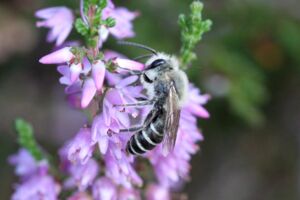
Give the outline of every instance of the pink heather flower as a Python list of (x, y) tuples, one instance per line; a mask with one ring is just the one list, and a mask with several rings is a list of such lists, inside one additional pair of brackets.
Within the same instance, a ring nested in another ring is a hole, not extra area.
[(122, 68), (133, 70), (143, 70), (144, 68), (144, 64), (131, 60), (124, 58), (116, 58), (114, 61), (115, 64)]
[(92, 68), (92, 75), (95, 85), (97, 89), (97, 90), (101, 90), (104, 82), (106, 68), (104, 63), (100, 60), (96, 61), (96, 63), (93, 63)]
[(93, 79), (91, 78), (89, 78), (85, 80), (83, 84), (82, 94), (81, 105), (82, 108), (86, 108), (93, 99), (97, 91), (95, 83)]
[(20, 176), (22, 179), (23, 180), (27, 179), (31, 176), (35, 174), (46, 174), (48, 170), (48, 164), (46, 160), (36, 161), (32, 155), (25, 149), (20, 149), (18, 153), (9, 157), (9, 163), (15, 166), (16, 167), (15, 171), (16, 175)]
[(100, 115), (96, 116), (93, 122), (92, 129), (92, 138), (94, 142), (98, 142), (100, 149), (101, 153), (104, 154), (106, 153), (108, 146), (109, 140), (113, 140), (116, 135), (112, 135), (109, 133), (115, 133), (119, 132), (119, 129), (129, 127), (130, 123), (128, 113), (130, 113), (133, 117), (137, 117), (137, 110), (133, 108), (122, 111), (123, 107), (116, 107), (113, 105), (119, 105), (129, 103), (133, 103), (135, 100), (135, 98), (141, 96), (142, 87), (138, 87), (128, 86), (137, 80), (137, 76), (131, 76), (120, 81), (115, 87), (116, 88), (111, 89), (107, 92), (105, 97), (103, 101), (103, 111)]
[(126, 74), (124, 73), (128, 74), (128, 70), (124, 70), (126, 69), (133, 70), (143, 70), (144, 68), (144, 64), (131, 60), (127, 59), (124, 55), (120, 54), (117, 52), (109, 50), (105, 50), (104, 53), (105, 61), (109, 61), (110, 60), (116, 65), (124, 69), (117, 68), (117, 70), (116, 70), (119, 74), (120, 75), (117, 75), (113, 73), (107, 72), (106, 75), (106, 79), (109, 85), (113, 86), (117, 84), (121, 81), (122, 77), (120, 74)]
[(104, 158), (106, 169), (105, 173), (107, 177), (109, 177), (117, 183), (123, 185), (123, 186), (128, 188), (132, 186), (132, 184), (139, 186), (142, 186), (143, 182), (139, 175), (137, 173), (132, 165), (133, 160), (132, 156), (128, 157), (123, 149), (124, 149), (125, 145), (124, 140), (123, 144), (123, 148), (115, 144), (111, 143), (109, 150), (106, 154)]
[(124, 56), (124, 55), (112, 50), (104, 50), (104, 57), (105, 61), (107, 61), (111, 59), (120, 58), (126, 58), (126, 56)]
[(93, 190), (92, 188), (93, 198), (95, 200), (117, 200), (117, 188), (115, 184), (109, 178), (105, 177), (100, 177), (93, 185)]
[(146, 199), (149, 200), (169, 200), (171, 199), (170, 194), (168, 188), (163, 187), (159, 185), (152, 184), (148, 186), (146, 190)]
[(47, 55), (42, 57), (39, 61), (40, 63), (45, 64), (61, 64), (66, 63), (71, 61), (71, 59), (75, 57), (71, 51), (71, 47), (65, 47), (51, 53)]
[[(69, 173), (70, 169), (72, 165), (71, 161), (68, 158), (69, 147), (69, 143), (68, 142), (62, 146), (59, 150), (58, 152), (60, 160), (60, 167), (59, 165), (60, 170), (64, 173)], [(74, 162), (73, 164), (75, 164)]]
[[(102, 92), (102, 89), (106, 72), (106, 68), (103, 61), (99, 60), (92, 64), (89, 62), (87, 58), (84, 58), (82, 63), (76, 64), (71, 64), (70, 67), (67, 65), (61, 65), (56, 68), (61, 74), (62, 76), (59, 81), (63, 84), (67, 85), (66, 93), (70, 95), (75, 93), (77, 98), (73, 99), (77, 103), (78, 96), (80, 99), (80, 108), (86, 108), (90, 103), (98, 91)], [(80, 75), (82, 75), (86, 78), (80, 79)], [(79, 97), (78, 93), (82, 94)]]
[(81, 128), (75, 137), (71, 140), (67, 146), (68, 150), (68, 158), (71, 162), (76, 163), (86, 164), (91, 157), (94, 149), (94, 146), (92, 142), (91, 136), (91, 132), (89, 128)]
[(24, 149), (20, 149), (18, 153), (9, 157), (9, 163), (13, 165), (15, 165), (15, 174), (22, 177), (29, 176), (36, 172), (38, 167), (38, 165), (34, 158), (32, 156), (28, 151)]
[(196, 142), (203, 140), (203, 137), (197, 127), (197, 117), (207, 118), (209, 115), (207, 111), (201, 106), (206, 103), (209, 98), (209, 95), (201, 95), (198, 89), (192, 86), (190, 86), (188, 99), (186, 104), (182, 107), (181, 114), (179, 129), (178, 131), (176, 144), (174, 150), (166, 156), (163, 155), (163, 151), (161, 145), (151, 152), (149, 152), (148, 156), (154, 168), (156, 176), (160, 184), (165, 187), (172, 187), (174, 184), (183, 179), (187, 179), (189, 174), (190, 168), (189, 162), (191, 158), (191, 156), (197, 152), (199, 148)]
[(35, 16), (42, 19), (45, 21), (40, 21), (36, 23), (37, 27), (45, 27), (50, 29), (50, 31), (47, 38), (48, 42), (52, 42), (56, 40), (56, 45), (58, 46), (62, 44), (66, 39), (70, 33), (72, 29), (74, 18), (72, 11), (66, 7), (54, 7), (50, 8), (42, 9), (36, 12)]
[(92, 138), (95, 143), (98, 143), (100, 151), (104, 156), (107, 176), (112, 178), (117, 183), (128, 187), (132, 184), (141, 185), (142, 181), (132, 166), (133, 157), (128, 157), (125, 152), (125, 146), (131, 135), (127, 134), (119, 133), (119, 129), (124, 128), (128, 128), (130, 125), (130, 121), (129, 116), (136, 117), (139, 111), (135, 108), (125, 109), (122, 107), (116, 107), (113, 105), (117, 105), (135, 102), (137, 97), (141, 97), (142, 88), (138, 86), (129, 86), (136, 81), (138, 77), (134, 76), (131, 76), (119, 81), (118, 84), (114, 85), (115, 87), (107, 91), (106, 95), (103, 101), (103, 110), (101, 114), (95, 117), (91, 130), (92, 130)]
[(79, 188), (79, 191), (83, 191), (86, 190), (87, 187), (91, 185), (98, 174), (99, 170), (99, 168), (98, 164), (95, 160), (91, 159), (88, 162), (83, 165), (81, 164), (72, 164), (69, 169), (70, 177), (66, 182), (67, 187), (71, 187), (75, 185)]
[[(72, 85), (68, 86), (65, 88), (65, 92), (67, 96), (67, 100), (69, 104), (73, 107), (78, 109), (82, 109), (81, 103), (82, 93), (82, 83), (79, 81), (78, 81)], [(61, 83), (61, 80), (60, 81)]]
[(127, 9), (123, 7), (115, 7), (111, 0), (108, 1), (108, 5), (103, 11), (102, 17), (105, 21), (106, 18), (111, 17), (115, 19), (116, 20), (116, 24), (114, 27), (110, 28), (104, 27), (106, 26), (101, 26), (99, 29), (99, 35), (100, 37), (99, 42), (99, 46), (101, 47), (103, 43), (108, 37), (109, 33), (110, 33), (115, 37), (118, 39), (122, 39), (134, 37), (135, 34), (134, 34), (132, 22), (138, 15), (138, 13), (136, 12), (132, 12)]
[(12, 200), (37, 200), (41, 199), (50, 200), (57, 200), (58, 195), (60, 191), (60, 187), (54, 180), (51, 176), (47, 175), (35, 175), (21, 184), (17, 185), (16, 190), (12, 196)]

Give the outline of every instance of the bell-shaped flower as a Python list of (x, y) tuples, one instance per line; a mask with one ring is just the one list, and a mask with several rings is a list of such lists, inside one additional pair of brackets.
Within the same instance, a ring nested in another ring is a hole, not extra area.
[(97, 90), (94, 80), (91, 78), (89, 78), (85, 80), (83, 84), (82, 92), (81, 105), (82, 108), (86, 108), (92, 100), (94, 97), (97, 91)]
[(51, 53), (47, 55), (42, 57), (39, 61), (40, 63), (45, 64), (61, 64), (65, 63), (70, 62), (73, 57), (74, 59), (74, 56), (72, 52), (71, 51), (71, 47), (65, 47)]
[(152, 184), (148, 186), (146, 190), (146, 200), (170, 200), (171, 198), (168, 188), (163, 187), (163, 186)]
[(95, 85), (97, 89), (97, 90), (101, 90), (104, 82), (106, 68), (104, 62), (100, 60), (96, 61), (92, 66), (92, 76), (95, 83)]
[(102, 15), (102, 19), (104, 20), (108, 18), (109, 17), (114, 18), (116, 22), (115, 26), (111, 28), (109, 28), (105, 26), (101, 26), (99, 29), (99, 47), (101, 47), (103, 43), (108, 37), (109, 33), (113, 35), (114, 37), (118, 39), (122, 39), (134, 37), (135, 33), (134, 34), (133, 28), (132, 21), (139, 15), (138, 12), (132, 12), (127, 9), (128, 8), (120, 7), (115, 7), (112, 2), (113, 1), (108, 1), (108, 6), (103, 10)]
[(67, 146), (68, 150), (68, 158), (71, 162), (76, 163), (86, 164), (91, 157), (94, 149), (94, 146), (92, 142), (90, 129), (88, 128), (81, 128), (75, 137), (71, 140)]
[(16, 186), (16, 190), (13, 194), (11, 199), (14, 200), (22, 200), (37, 199), (41, 199), (54, 200), (58, 199), (58, 195), (60, 192), (60, 187), (51, 176), (47, 175), (34, 175), (34, 176), (22, 183)]
[(106, 177), (100, 177), (93, 185), (92, 191), (93, 195), (93, 199), (96, 200), (117, 200), (117, 195), (118, 195), (117, 191), (117, 187), (112, 181), (112, 180)]
[(66, 181), (65, 185), (66, 185), (69, 187), (75, 186), (76, 185), (78, 187), (79, 191), (83, 191), (87, 189), (87, 187), (92, 185), (94, 181), (94, 180), (98, 174), (99, 170), (99, 168), (98, 164), (95, 160), (91, 159), (87, 161), (89, 162), (82, 165), (81, 163), (71, 165), (69, 170), (70, 178)]
[(46, 160), (37, 161), (27, 150), (22, 148), (15, 154), (9, 157), (9, 162), (10, 164), (15, 166), (15, 174), (21, 177), (22, 180), (25, 180), (32, 176), (36, 174), (46, 174), (48, 170), (48, 164)]
[(107, 177), (111, 177), (116, 183), (123, 185), (123, 186), (128, 188), (134, 185), (141, 187), (143, 183), (143, 181), (134, 168), (132, 164), (133, 164), (133, 156), (127, 156), (125, 151), (125, 147), (128, 140), (124, 140), (118, 139), (114, 142), (116, 143), (110, 142), (109, 145), (109, 149), (105, 155), (104, 159), (105, 161), (106, 171), (105, 173)]
[(50, 29), (50, 30), (47, 37), (47, 41), (50, 42), (56, 41), (56, 45), (58, 46), (62, 44), (66, 39), (70, 33), (72, 29), (74, 18), (72, 11), (66, 7), (50, 7), (52, 8), (48, 8), (39, 10), (35, 13), (36, 17), (40, 18), (44, 21), (38, 21), (36, 25), (38, 26), (36, 27), (45, 27)]
[(124, 58), (116, 58), (114, 61), (115, 64), (120, 67), (124, 69), (131, 70), (143, 70), (144, 68), (144, 64), (141, 63), (136, 61)]

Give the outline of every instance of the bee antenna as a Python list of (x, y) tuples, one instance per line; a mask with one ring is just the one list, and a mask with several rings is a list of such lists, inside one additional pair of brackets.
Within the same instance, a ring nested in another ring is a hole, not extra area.
[(133, 42), (123, 41), (118, 41), (117, 43), (121, 45), (125, 45), (132, 46), (147, 50), (151, 52), (156, 55), (157, 55), (157, 51), (152, 48), (148, 47), (148, 46)]
[(146, 55), (142, 55), (134, 58), (133, 60), (137, 61), (142, 59), (151, 57), (154, 55), (152, 54), (144, 54)]

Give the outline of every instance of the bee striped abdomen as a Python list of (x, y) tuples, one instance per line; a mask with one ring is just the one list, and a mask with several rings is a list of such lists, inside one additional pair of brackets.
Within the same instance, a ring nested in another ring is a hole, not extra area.
[(164, 118), (164, 114), (155, 119), (144, 129), (136, 133), (132, 136), (127, 144), (127, 148), (126, 146), (127, 151), (131, 154), (136, 155), (142, 154), (150, 150), (151, 150), (157, 145), (162, 142), (164, 134), (163, 133), (164, 126), (162, 118)]

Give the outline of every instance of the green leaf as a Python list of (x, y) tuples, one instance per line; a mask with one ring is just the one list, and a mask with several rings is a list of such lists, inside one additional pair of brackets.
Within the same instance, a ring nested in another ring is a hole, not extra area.
[(197, 58), (196, 54), (193, 52), (195, 47), (200, 40), (202, 39), (202, 35), (206, 32), (210, 30), (211, 24), (213, 23), (209, 20), (202, 21), (202, 16), (203, 4), (199, 1), (195, 1), (191, 3), (190, 8), (190, 15), (187, 16), (183, 14), (180, 14), (178, 19), (178, 23), (181, 29), (181, 36), (182, 46), (180, 52), (180, 59), (181, 65), (184, 69), (185, 68), (192, 63), (191, 62)]
[(99, 0), (99, 5), (98, 6), (102, 9), (104, 9), (107, 5), (107, 0)]
[(15, 128), (17, 132), (18, 136), (18, 141), (19, 145), (28, 150), (31, 154), (36, 160), (41, 160), (43, 159), (43, 155), (39, 147), (38, 146), (34, 137), (33, 130), (32, 126), (28, 123), (22, 119), (16, 119), (15, 122)]
[(114, 18), (108, 17), (105, 21), (106, 26), (110, 27), (110, 28), (115, 26), (116, 24), (116, 20)]
[(84, 36), (86, 36), (88, 34), (89, 30), (88, 26), (85, 24), (81, 18), (77, 18), (79, 19), (76, 19), (75, 23), (75, 27), (78, 33)]

